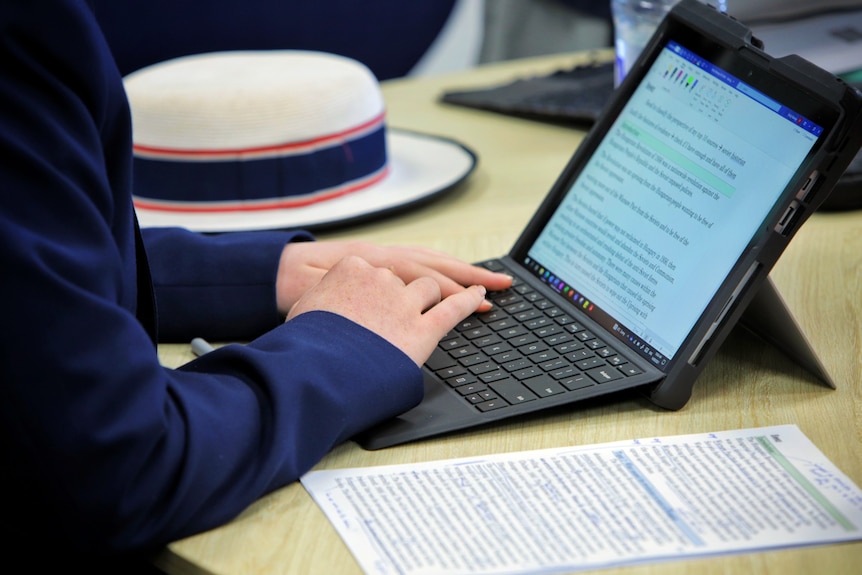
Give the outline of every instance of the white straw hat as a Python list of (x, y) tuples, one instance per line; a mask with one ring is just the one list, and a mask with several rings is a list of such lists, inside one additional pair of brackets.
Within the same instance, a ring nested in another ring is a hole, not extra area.
[(419, 205), (448, 190), (468, 176), (475, 167), (476, 155), (464, 146), (449, 139), (386, 128), (384, 102), (375, 76), (363, 65), (351, 59), (326, 53), (278, 50), (209, 53), (169, 60), (137, 71), (124, 78), (132, 113), (134, 148), (134, 188), (136, 212), (142, 226), (180, 226), (204, 232), (286, 228), (314, 229), (350, 223)]

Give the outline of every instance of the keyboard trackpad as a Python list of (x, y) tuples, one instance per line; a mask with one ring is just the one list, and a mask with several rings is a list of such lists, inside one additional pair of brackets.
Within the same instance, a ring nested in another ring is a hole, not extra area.
[(430, 374), (423, 372), (425, 379), (425, 397), (419, 405), (405, 413), (391, 420), (382, 423), (356, 437), (355, 441), (367, 449), (377, 449), (475, 425), (476, 421), (476, 411), (461, 398), (451, 392), (446, 386), (434, 381)]

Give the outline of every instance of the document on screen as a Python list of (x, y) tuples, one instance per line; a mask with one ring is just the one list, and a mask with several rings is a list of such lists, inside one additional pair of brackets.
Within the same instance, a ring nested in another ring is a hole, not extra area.
[(817, 139), (820, 129), (792, 120), (784, 107), (742, 82), (727, 84), (724, 75), (682, 73), (678, 51), (667, 47), (604, 136), (529, 251), (529, 256), (629, 329), (641, 340), (666, 357), (673, 358), (721, 285), (754, 238), (764, 229), (763, 222)]
[(657, 438), (393, 466), (313, 471), (300, 480), (332, 523), (364, 571), (370, 574), (513, 574), (583, 570), (673, 559), (690, 558), (862, 539), (862, 490), (836, 468), (795, 425)]

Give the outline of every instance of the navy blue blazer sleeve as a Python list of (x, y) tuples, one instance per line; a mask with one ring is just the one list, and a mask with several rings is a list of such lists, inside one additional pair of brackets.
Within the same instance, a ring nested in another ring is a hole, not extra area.
[(219, 235), (202, 235), (175, 228), (152, 228), (143, 231), (155, 294), (159, 339), (165, 342), (188, 341), (197, 336), (217, 341), (249, 340), (276, 326), (284, 320), (276, 308), (275, 281), (278, 262), (286, 242), (312, 240), (306, 232), (242, 232)]
[[(0, 3), (0, 291), (3, 324), (0, 330), (0, 489), (6, 498), (0, 521), (0, 541), (5, 548), (35, 539), (53, 554), (68, 550), (102, 553), (149, 548), (220, 524), (267, 492), (297, 479), (334, 446), (366, 427), (413, 406), (422, 394), (421, 373), (409, 358), (381, 338), (342, 317), (315, 311), (279, 325), (272, 299), (272, 260), (291, 236), (276, 233), (203, 238), (172, 230), (147, 232), (162, 328), (182, 336), (221, 333), (234, 322), (248, 332), (276, 326), (247, 345), (230, 345), (175, 370), (161, 367), (147, 327), (138, 316), (139, 293), (148, 296), (154, 287), (139, 276), (130, 185), (131, 152), (129, 115), (119, 76), (87, 4), (81, 0), (10, 0)], [(214, 314), (185, 334), (178, 325), (201, 313)], [(182, 250), (189, 266), (164, 264)], [(238, 263), (238, 252), (260, 249), (244, 263)]]

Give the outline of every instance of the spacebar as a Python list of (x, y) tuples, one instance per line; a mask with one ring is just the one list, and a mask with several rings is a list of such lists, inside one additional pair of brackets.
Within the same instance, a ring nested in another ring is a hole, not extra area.
[(537, 396), (525, 386), (517, 381), (513, 380), (506, 380), (487, 384), (493, 391), (508, 402), (513, 405), (537, 399)]

